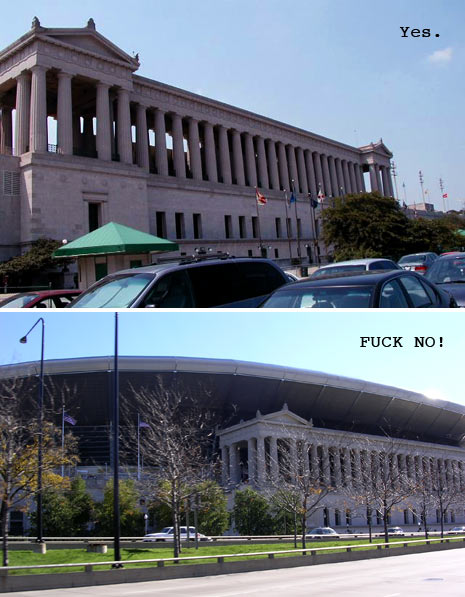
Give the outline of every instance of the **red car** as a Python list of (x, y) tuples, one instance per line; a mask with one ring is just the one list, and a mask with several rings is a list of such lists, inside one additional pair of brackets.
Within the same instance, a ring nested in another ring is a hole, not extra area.
[(19, 293), (9, 297), (0, 302), (0, 308), (64, 308), (75, 298), (82, 292), (74, 288), (73, 290), (48, 290)]

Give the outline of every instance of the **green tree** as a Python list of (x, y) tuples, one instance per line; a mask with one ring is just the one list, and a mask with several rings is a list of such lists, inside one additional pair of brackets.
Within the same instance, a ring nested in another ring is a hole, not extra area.
[(236, 491), (233, 511), (234, 523), (237, 530), (241, 535), (261, 535), (273, 533), (273, 522), (268, 501), (261, 495), (250, 488)]
[(36, 280), (43, 276), (45, 270), (55, 268), (71, 261), (68, 259), (55, 259), (51, 256), (55, 250), (61, 246), (61, 242), (50, 239), (42, 238), (32, 242), (30, 250), (22, 255), (13, 258), (6, 262), (0, 264), (0, 281), (2, 281), (6, 275), (8, 279), (8, 285), (12, 286), (25, 285), (31, 285)]
[(87, 491), (85, 481), (79, 476), (72, 480), (70, 489), (66, 491), (66, 495), (72, 514), (70, 521), (71, 525), (70, 529), (73, 536), (86, 536), (88, 533), (88, 525), (93, 519), (95, 507), (95, 503), (90, 495)]
[[(120, 532), (122, 536), (142, 536), (144, 528), (144, 520), (143, 515), (139, 508), (139, 493), (133, 480), (130, 479), (126, 480), (120, 480), (119, 485)], [(103, 502), (97, 505), (96, 510), (97, 519), (95, 531), (98, 535), (107, 536), (113, 534), (113, 480), (111, 480), (105, 485)]]
[(193, 503), (196, 504), (198, 495), (198, 531), (208, 535), (222, 535), (227, 529), (229, 525), (229, 514), (227, 508), (227, 499), (221, 487), (215, 481), (207, 481), (196, 486), (196, 491), (193, 497)]
[(334, 206), (323, 210), (323, 236), (325, 244), (332, 249), (335, 260), (339, 260), (366, 257), (390, 257), (396, 260), (405, 253), (406, 241), (410, 222), (394, 198), (380, 197), (379, 193), (374, 192), (355, 195), (349, 195), (344, 199), (336, 199)]
[(413, 253), (426, 251), (430, 251), (438, 253), (459, 249), (464, 243), (465, 239), (458, 234), (453, 220), (446, 218), (442, 218), (433, 220), (429, 220), (422, 218), (419, 218), (409, 221), (408, 234), (406, 238), (406, 253)]

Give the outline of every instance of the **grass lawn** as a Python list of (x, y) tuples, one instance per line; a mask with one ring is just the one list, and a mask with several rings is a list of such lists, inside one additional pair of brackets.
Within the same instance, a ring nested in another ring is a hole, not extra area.
[[(88, 553), (85, 549), (49, 549), (46, 554), (39, 554), (29, 550), (13, 550), (9, 551), (10, 566), (25, 566), (45, 564), (58, 564), (114, 561), (113, 549), (109, 548), (107, 554)], [(294, 549), (294, 543), (279, 543), (275, 544), (254, 544), (223, 546), (216, 546), (210, 545), (201, 547), (197, 550), (193, 547), (184, 547), (179, 561), (182, 565), (182, 557), (235, 554), (242, 554), (258, 552), (280, 551)], [(159, 559), (173, 557), (173, 548), (122, 548), (121, 553), (121, 560)], [(83, 571), (83, 566), (69, 569), (52, 569), (24, 571), (10, 571), (13, 574), (61, 573)], [(307, 551), (320, 547), (338, 547), (342, 544), (337, 541), (307, 542)], [(353, 545), (355, 550), (358, 545), (366, 545), (367, 540), (344, 541), (344, 545)], [(125, 565), (126, 568), (152, 566), (157, 564), (134, 563)], [(403, 543), (410, 540), (405, 538), (392, 538), (390, 542), (395, 548), (397, 543)], [(252, 559), (265, 556), (245, 556), (237, 559)], [(213, 559), (200, 560), (201, 563), (215, 562), (217, 560)], [(378, 543), (383, 543), (382, 539), (373, 540), (373, 547)], [(292, 557), (292, 553), (274, 557)], [(332, 553), (346, 551), (342, 549), (335, 549)], [(94, 569), (99, 570), (106, 568), (102, 566)], [(371, 546), (358, 549), (371, 549)], [(175, 565), (170, 562), (165, 565)], [(185, 564), (192, 563), (186, 560)]]

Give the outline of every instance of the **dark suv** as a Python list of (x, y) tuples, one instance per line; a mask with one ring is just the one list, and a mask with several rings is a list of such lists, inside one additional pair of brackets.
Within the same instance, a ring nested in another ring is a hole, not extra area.
[(269, 294), (277, 288), (289, 282), (287, 275), (273, 262), (267, 259), (249, 258), (228, 258), (204, 259), (193, 258), (171, 263), (167, 263), (120, 271), (109, 275), (94, 284), (70, 304), (70, 308), (198, 308), (221, 307), (255, 307)]

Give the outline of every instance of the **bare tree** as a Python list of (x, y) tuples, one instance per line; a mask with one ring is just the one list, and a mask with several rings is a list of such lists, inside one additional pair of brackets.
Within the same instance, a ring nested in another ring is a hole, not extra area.
[(430, 490), (430, 500), (432, 507), (434, 507), (439, 511), (441, 534), (442, 538), (444, 535), (444, 521), (446, 512), (453, 506), (463, 506), (464, 502), (464, 498), (459, 476), (456, 472), (441, 467), (439, 461), (431, 461), (431, 465), (430, 469), (431, 473), (429, 485), (426, 481), (426, 486), (425, 490)]
[(17, 507), (26, 507), (31, 499), (37, 494), (38, 454), (38, 436), (42, 433), (42, 491), (50, 488), (62, 486), (68, 481), (55, 472), (58, 467), (75, 463), (77, 459), (74, 438), (68, 434), (62, 450), (60, 430), (52, 424), (54, 412), (44, 408), (44, 417), (40, 431), (37, 419), (24, 404), (31, 387), (26, 380), (10, 380), (2, 383), (0, 391), (0, 495), (1, 505), (0, 509), (3, 561), (3, 566), (8, 566), (8, 536), (11, 510)]
[(302, 547), (306, 547), (307, 520), (317, 511), (325, 507), (325, 498), (335, 491), (335, 487), (331, 484), (329, 460), (325, 461), (321, 453), (311, 454), (312, 447), (303, 439), (299, 440), (291, 440), (287, 442), (281, 439), (276, 462), (270, 455), (270, 464), (275, 473), (270, 475), (267, 492), (275, 505), (284, 511), (294, 515), (294, 533), (296, 542), (297, 528), (297, 520), (300, 520)]
[(178, 386), (167, 388), (159, 377), (154, 389), (132, 390), (132, 396), (125, 401), (124, 414), (127, 426), (122, 441), (127, 453), (133, 451), (137, 440), (144, 463), (144, 484), (148, 493), (153, 498), (168, 505), (171, 510), (174, 530), (174, 557), (178, 556), (181, 550), (180, 533), (180, 520), (183, 503), (199, 490), (199, 485), (204, 481), (215, 477), (217, 461), (215, 451), (215, 438), (216, 420), (214, 412), (211, 408), (199, 407), (191, 390), (185, 390)]

